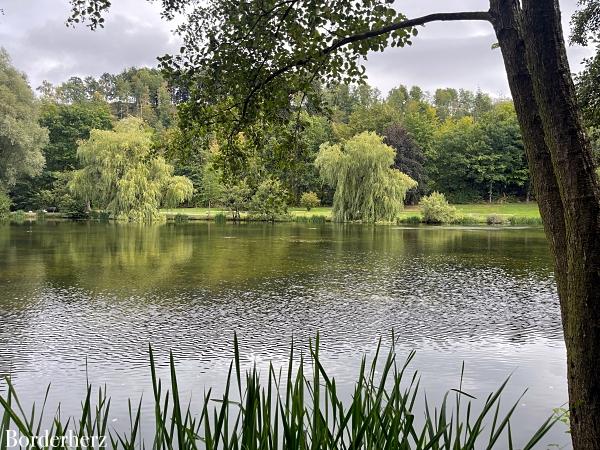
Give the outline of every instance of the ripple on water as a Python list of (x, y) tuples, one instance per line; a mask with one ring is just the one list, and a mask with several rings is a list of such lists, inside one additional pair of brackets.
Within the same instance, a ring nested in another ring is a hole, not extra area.
[[(435, 383), (447, 385), (447, 377), (456, 377), (464, 358), (481, 371), (467, 380), (476, 390), (497, 382), (517, 367), (522, 367), (522, 381), (536, 383), (534, 375), (543, 366), (542, 382), (555, 387), (559, 398), (564, 392), (563, 349), (559, 309), (546, 246), (542, 231), (427, 230), (406, 228), (256, 227), (166, 227), (140, 235), (133, 229), (112, 235), (105, 229), (67, 227), (71, 236), (53, 235), (63, 229), (47, 230), (47, 242), (34, 233), (26, 239), (18, 229), (0, 244), (0, 285), (6, 294), (0, 301), (0, 372), (13, 373), (17, 382), (35, 392), (52, 379), (59, 394), (75, 398), (85, 370), (85, 357), (93, 380), (110, 385), (112, 394), (125, 397), (148, 388), (147, 348), (152, 342), (163, 374), (169, 349), (173, 349), (185, 384), (221, 382), (232, 356), (232, 335), (237, 331), (246, 364), (286, 360), (292, 338), (302, 349), (319, 331), (322, 353), (340, 379), (350, 382), (360, 355), (373, 350), (379, 336), (388, 336), (393, 328), (400, 353), (418, 349), (418, 361)], [(541, 395), (534, 403), (541, 411), (549, 407)]]

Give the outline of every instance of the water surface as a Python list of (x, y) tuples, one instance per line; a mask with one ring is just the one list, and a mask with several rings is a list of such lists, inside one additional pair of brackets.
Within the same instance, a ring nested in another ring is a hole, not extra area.
[[(413, 367), (419, 370), (429, 396), (439, 398), (446, 390), (458, 387), (462, 360), (466, 368), (464, 390), (482, 398), (513, 373), (506, 401), (514, 400), (528, 387), (513, 428), (516, 438), (531, 434), (552, 411), (566, 401), (565, 360), (558, 305), (547, 243), (541, 228), (464, 228), (283, 224), (167, 224), (149, 227), (91, 223), (45, 222), (0, 227), (0, 374), (10, 374), (25, 400), (41, 399), (47, 383), (52, 382), (51, 400), (63, 400), (63, 410), (76, 410), (85, 390), (86, 362), (89, 380), (96, 385), (108, 384), (117, 423), (126, 419), (126, 397), (150, 396), (147, 346), (151, 342), (164, 371), (169, 349), (174, 351), (178, 363), (180, 383), (186, 393), (200, 397), (206, 385), (220, 386), (232, 355), (232, 332), (237, 331), (247, 365), (281, 364), (286, 359), (292, 337), (300, 346), (320, 332), (322, 358), (344, 390), (350, 391), (362, 354), (372, 352), (380, 336), (388, 344), (391, 330), (395, 331), (399, 356), (418, 350)], [(569, 438), (559, 426), (547, 441), (564, 445)], [(152, 414), (149, 401), (143, 412)]]

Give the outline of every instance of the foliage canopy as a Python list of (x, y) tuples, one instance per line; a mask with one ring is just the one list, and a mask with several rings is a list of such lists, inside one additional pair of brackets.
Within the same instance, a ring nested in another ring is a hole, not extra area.
[(398, 170), (391, 167), (394, 163), (395, 151), (383, 142), (383, 138), (371, 132), (364, 132), (341, 144), (323, 144), (317, 156), (315, 163), (325, 181), (336, 188), (332, 213), (335, 220), (341, 222), (359, 220), (367, 222), (392, 221), (403, 208), (405, 196), (408, 190), (417, 186), (417, 182)]
[(83, 168), (75, 172), (69, 186), (74, 193), (94, 207), (112, 212), (119, 219), (137, 222), (150, 222), (159, 218), (159, 207), (164, 206), (175, 206), (191, 197), (193, 193), (192, 183), (186, 178), (181, 176), (173, 176), (173, 167), (166, 162), (164, 158), (151, 154), (152, 136), (141, 120), (134, 118), (126, 118), (117, 123), (113, 131), (92, 130), (89, 140), (81, 142), (77, 154)]
[(9, 57), (4, 49), (0, 47), (0, 188), (12, 187), (20, 176), (27, 175), (33, 176), (39, 174), (43, 167), (45, 162), (42, 150), (48, 141), (48, 131), (38, 124), (39, 106), (35, 97), (23, 74), (17, 71), (12, 65)]

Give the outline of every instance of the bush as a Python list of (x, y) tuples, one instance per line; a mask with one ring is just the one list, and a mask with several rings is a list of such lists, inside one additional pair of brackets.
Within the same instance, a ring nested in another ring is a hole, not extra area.
[(282, 186), (279, 180), (269, 178), (261, 183), (253, 197), (250, 205), (253, 219), (271, 221), (280, 220), (287, 217), (288, 213), (288, 208), (286, 200), (287, 192)]
[(490, 214), (492, 215), (488, 215), (486, 219), (486, 223), (489, 225), (501, 225), (505, 222), (504, 221), (503, 217), (497, 214)]
[(320, 204), (320, 200), (317, 195), (317, 194), (311, 191), (310, 192), (306, 192), (302, 194), (300, 201), (300, 205), (305, 208), (309, 211), (313, 208), (317, 208)]
[(83, 202), (79, 201), (70, 194), (64, 194), (58, 198), (58, 210), (64, 217), (72, 219), (80, 219), (87, 218), (88, 214), (84, 205)]
[(422, 198), (420, 203), (424, 222), (432, 224), (451, 223), (456, 219), (456, 210), (453, 206), (449, 205), (444, 194), (437, 192), (433, 192), (433, 193)]
[(10, 208), (12, 204), (11, 200), (6, 193), (2, 192), (0, 192), (0, 221), (3, 221), (8, 219), (10, 214)]

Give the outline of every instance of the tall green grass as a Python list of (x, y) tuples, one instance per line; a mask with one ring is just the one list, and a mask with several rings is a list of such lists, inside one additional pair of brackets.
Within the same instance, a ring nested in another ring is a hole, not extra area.
[(227, 218), (225, 213), (217, 213), (216, 215), (215, 213), (214, 219), (215, 223), (219, 224), (223, 224), (226, 223)]
[[(174, 357), (170, 354), (170, 381), (165, 383), (157, 377), (155, 360), (151, 347), (149, 351), (154, 409), (154, 423), (144, 423), (144, 430), (153, 429), (152, 442), (143, 442), (140, 431), (142, 426), (141, 400), (135, 404), (128, 402), (130, 420), (127, 430), (114, 430), (109, 425), (111, 402), (104, 389), (99, 389), (97, 398), (89, 385), (79, 418), (62, 419), (60, 409), (51, 422), (50, 436), (59, 438), (71, 430), (78, 437), (107, 436), (107, 448), (118, 449), (150, 448), (154, 450), (213, 449), (368, 450), (437, 450), (514, 449), (510, 421), (520, 399), (501, 414), (500, 398), (508, 382), (503, 383), (496, 392), (479, 402), (462, 390), (462, 383), (434, 407), (421, 393), (418, 374), (408, 376), (408, 367), (414, 356), (412, 352), (404, 363), (398, 365), (394, 347), (382, 358), (381, 342), (371, 363), (364, 357), (359, 368), (352, 397), (345, 401), (339, 395), (337, 382), (326, 373), (319, 357), (319, 336), (305, 357), (296, 355), (292, 344), (286, 372), (269, 365), (268, 374), (261, 378), (256, 367), (243, 374), (240, 368), (240, 353), (236, 336), (234, 340), (234, 358), (230, 365), (223, 393), (217, 396), (210, 390), (204, 393), (202, 405), (196, 415), (180, 396)], [(34, 406), (27, 412), (23, 409), (13, 384), (7, 379), (7, 394), (0, 397), (3, 414), (0, 426), (0, 450), (6, 450), (6, 430), (18, 429), (24, 437), (40, 435), (48, 396), (48, 390), (39, 410)], [(518, 447), (524, 450), (533, 449), (559, 418), (550, 417), (527, 442)]]

